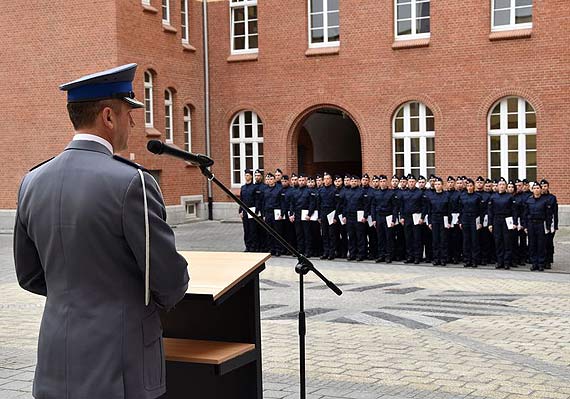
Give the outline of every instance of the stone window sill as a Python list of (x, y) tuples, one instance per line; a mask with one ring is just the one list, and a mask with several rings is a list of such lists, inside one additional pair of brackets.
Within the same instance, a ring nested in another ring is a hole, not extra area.
[(237, 54), (231, 55), (227, 58), (227, 62), (236, 62), (253, 61), (257, 61), (258, 59), (258, 53), (254, 53), (250, 54)]
[(153, 127), (145, 127), (145, 132), (147, 137), (159, 137), (162, 135), (160, 131), (159, 131)]
[(195, 52), (196, 50), (197, 49), (193, 46), (187, 43), (182, 43), (183, 50), (186, 51), (191, 52)]
[(142, 7), (144, 12), (147, 12), (152, 14), (156, 14), (158, 13), (158, 9), (150, 5), (143, 4)]
[(396, 50), (397, 49), (415, 48), (424, 47), (428, 47), (430, 42), (430, 41), (429, 37), (425, 39), (417, 39), (407, 40), (395, 41), (392, 45), (392, 49)]
[(310, 57), (310, 56), (331, 55), (335, 55), (339, 54), (340, 48), (339, 46), (335, 46), (333, 47), (311, 48), (307, 49), (305, 53), (305, 56)]
[(532, 34), (532, 28), (530, 29), (523, 29), (504, 31), (491, 32), (489, 35), (489, 40), (491, 41), (508, 40), (524, 38), (530, 38)]
[(177, 31), (177, 29), (169, 24), (167, 24), (163, 22), (162, 26), (162, 30), (169, 33), (176, 33)]

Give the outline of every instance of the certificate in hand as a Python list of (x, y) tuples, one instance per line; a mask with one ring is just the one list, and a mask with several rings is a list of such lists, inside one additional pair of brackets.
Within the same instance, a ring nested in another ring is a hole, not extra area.
[(361, 211), (357, 211), (357, 221), (360, 222), (364, 217), (364, 212), (363, 210)]
[(421, 219), (421, 213), (414, 213), (413, 215), (412, 213), (413, 219), (413, 221), (414, 225), (418, 225), (420, 224), (419, 222)]
[(307, 210), (302, 210), (301, 213), (301, 220), (303, 221), (307, 221), (306, 218), (309, 214), (309, 211)]
[(274, 219), (276, 220), (280, 220), (281, 218), (281, 210), (279, 209), (274, 209)]
[(328, 224), (331, 225), (333, 224), (336, 212), (336, 211), (333, 210), (332, 212), (327, 215)]

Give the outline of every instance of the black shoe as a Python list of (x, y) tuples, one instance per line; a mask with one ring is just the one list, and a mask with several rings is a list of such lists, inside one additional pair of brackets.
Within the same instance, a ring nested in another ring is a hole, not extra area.
[(511, 265), (509, 264), (505, 265), (504, 268), (505, 270), (509, 270), (511, 267)]
[(544, 267), (544, 269), (552, 269), (551, 263), (547, 263)]
[(320, 256), (321, 261), (322, 260), (326, 260), (328, 257), (325, 255), (321, 255), (323, 256)]
[(364, 258), (363, 257), (359, 257), (355, 260), (358, 262), (360, 262), (364, 261)]
[(435, 266), (438, 266), (442, 264), (438, 261), (434, 261), (431, 263)]
[(498, 264), (496, 264), (495, 267), (495, 269), (501, 269), (504, 267), (502, 265)]
[(419, 259), (415, 259), (414, 262), (414, 264), (420, 264), (420, 260)]
[(281, 256), (281, 253), (280, 252), (276, 252), (274, 256), (279, 257)]
[(354, 261), (357, 259), (354, 257), (347, 257), (347, 259), (346, 257), (347, 261)]
[(481, 261), (479, 264), (482, 266), (487, 266), (487, 262), (485, 261)]
[(330, 256), (329, 255), (328, 260), (334, 260), (335, 258), (335, 256)]
[(545, 270), (544, 267), (540, 266), (539, 265), (538, 271), (543, 272)]
[(413, 259), (409, 258), (403, 261), (405, 262), (403, 263), (408, 264), (413, 263)]
[(446, 266), (447, 263), (444, 261), (442, 263), (441, 261), (441, 266)]
[(386, 263), (388, 264), (392, 263), (392, 259), (388, 257), (387, 259), (386, 257)]
[(472, 263), (470, 262), (466, 262), (464, 265), (465, 269), (466, 268), (472, 267)]

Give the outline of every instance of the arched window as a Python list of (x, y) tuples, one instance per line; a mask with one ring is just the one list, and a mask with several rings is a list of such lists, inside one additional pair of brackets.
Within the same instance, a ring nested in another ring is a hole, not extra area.
[(523, 98), (515, 97), (508, 97), (502, 99), (493, 106), (488, 118), (489, 152), (489, 170), (491, 178), (504, 177), (510, 180), (518, 178), (523, 179), (535, 180), (537, 176), (536, 136), (537, 132), (535, 111), (531, 104)]
[(144, 71), (144, 92), (145, 114), (145, 127), (154, 127), (153, 108), (153, 86), (152, 75), (150, 71)]
[(184, 136), (185, 140), (184, 149), (187, 151), (191, 152), (192, 135), (191, 114), (191, 109), (189, 106), (185, 106), (184, 109)]
[(165, 109), (165, 142), (173, 142), (173, 101), (172, 92), (168, 89), (164, 91)]
[(258, 27), (257, 0), (230, 0), (231, 24), (231, 48), (232, 54), (237, 53), (258, 53)]
[(231, 167), (232, 185), (237, 187), (244, 183), (244, 170), (248, 168), (253, 170), (257, 169), (264, 170), (263, 141), (263, 123), (256, 113), (251, 111), (242, 111), (236, 115), (232, 121), (230, 129)]
[(410, 102), (401, 106), (398, 110), (393, 120), (393, 133), (394, 169), (396, 174), (401, 175), (412, 173), (416, 176), (421, 175), (427, 176), (435, 173), (435, 127), (434, 116), (431, 110), (422, 103), (416, 102)]

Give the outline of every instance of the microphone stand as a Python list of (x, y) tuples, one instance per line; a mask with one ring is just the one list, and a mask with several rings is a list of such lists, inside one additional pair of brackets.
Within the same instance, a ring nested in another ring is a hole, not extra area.
[(300, 399), (306, 399), (306, 382), (305, 357), (306, 317), (304, 305), (304, 276), (312, 271), (315, 274), (334, 292), (338, 295), (342, 295), (342, 291), (332, 282), (325, 277), (307, 258), (292, 246), (274, 229), (258, 216), (223, 184), (215, 176), (206, 166), (199, 166), (202, 173), (209, 181), (213, 182), (219, 187), (238, 204), (263, 228), (292, 254), (297, 257), (297, 263), (295, 270), (299, 277), (299, 304), (300, 308), (298, 316), (298, 321), (300, 361)]

